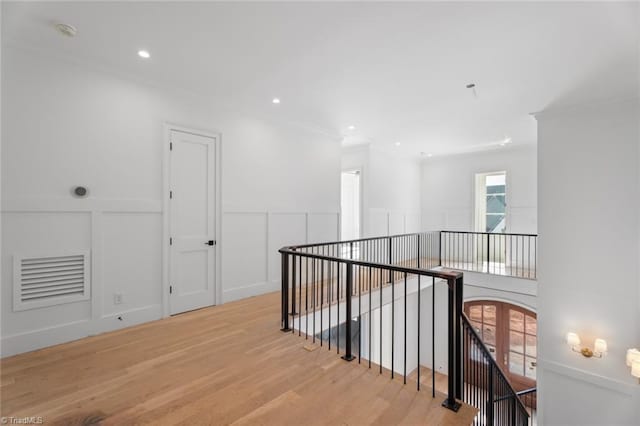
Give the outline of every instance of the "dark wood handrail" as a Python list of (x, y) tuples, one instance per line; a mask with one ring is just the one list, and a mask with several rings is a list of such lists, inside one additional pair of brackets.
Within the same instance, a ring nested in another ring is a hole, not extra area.
[(429, 269), (415, 268), (367, 261), (363, 261), (338, 257), (302, 252), (290, 247), (285, 247), (279, 250), (279, 253), (286, 254), (315, 259), (331, 261), (341, 263), (374, 268), (396, 272), (401, 272), (409, 274), (421, 275), (425, 275), (446, 280), (454, 280), (463, 276), (462, 272), (450, 271), (440, 271)]
[(343, 244), (371, 241), (374, 240), (381, 240), (397, 238), (410, 236), (417, 235), (422, 235), (426, 234), (440, 232), (438, 231), (427, 231), (423, 232), (411, 233), (400, 234), (396, 234), (388, 236), (383, 236), (362, 238), (349, 240), (343, 240), (314, 243), (304, 244), (284, 247), (295, 249), (317, 247), (328, 245)]

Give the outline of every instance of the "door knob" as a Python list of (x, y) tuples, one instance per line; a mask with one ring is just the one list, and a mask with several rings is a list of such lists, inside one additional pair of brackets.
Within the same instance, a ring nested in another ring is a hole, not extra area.
[(210, 246), (214, 246), (216, 243), (216, 241), (214, 240), (210, 240), (206, 242), (203, 244)]

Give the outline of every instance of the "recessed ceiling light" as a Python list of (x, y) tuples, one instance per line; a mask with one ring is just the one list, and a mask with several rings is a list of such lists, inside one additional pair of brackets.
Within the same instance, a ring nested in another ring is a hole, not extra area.
[(278, 98), (273, 98), (272, 101), (273, 104), (280, 104), (280, 99)]
[(356, 127), (353, 125), (349, 125), (348, 128), (348, 130), (355, 130)]
[(75, 27), (71, 25), (63, 23), (57, 23), (55, 26), (56, 30), (62, 34), (69, 37), (73, 37), (76, 35), (77, 31)]
[(402, 144), (399, 142), (395, 142), (394, 144), (395, 146), (399, 146)]
[(150, 53), (148, 51), (144, 50), (139, 50), (138, 52), (138, 56), (140, 56), (142, 58), (146, 59), (150, 58)]
[(428, 153), (427, 156), (428, 157), (430, 158), (434, 155), (432, 153)]

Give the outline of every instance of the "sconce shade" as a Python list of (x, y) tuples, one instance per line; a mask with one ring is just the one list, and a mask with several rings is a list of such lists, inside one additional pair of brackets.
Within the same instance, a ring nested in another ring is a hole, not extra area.
[(579, 337), (576, 333), (570, 332), (567, 335), (566, 340), (567, 338), (567, 344), (573, 347), (573, 346), (577, 346), (580, 345), (581, 342)]
[(635, 377), (640, 378), (640, 360), (634, 360), (632, 364), (631, 374)]
[(607, 352), (607, 342), (603, 339), (596, 339), (594, 345), (594, 352), (603, 354)]
[(632, 348), (627, 350), (626, 359), (626, 365), (630, 367), (631, 367), (634, 361), (640, 362), (640, 352), (637, 348)]

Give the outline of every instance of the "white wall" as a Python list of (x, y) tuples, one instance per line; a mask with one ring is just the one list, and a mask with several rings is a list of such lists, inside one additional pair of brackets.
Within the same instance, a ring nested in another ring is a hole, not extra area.
[(420, 176), (419, 160), (404, 157), (380, 150), (368, 145), (344, 148), (342, 152), (342, 170), (362, 169), (362, 233), (363, 237), (400, 234), (405, 233), (422, 231), (420, 212), (421, 205)]
[[(540, 420), (544, 425), (637, 425), (640, 418), (640, 388), (625, 364), (625, 350), (640, 345), (640, 275), (639, 271), (640, 167), (640, 110), (637, 100), (585, 106), (565, 110), (545, 111), (538, 115), (539, 238), (538, 299), (539, 359), (538, 377)], [(564, 340), (568, 331), (578, 332), (585, 345), (592, 345), (596, 337), (607, 339), (609, 353), (602, 359), (587, 359), (570, 351)]]
[[(219, 247), (222, 251), (222, 294), (223, 302), (278, 289), (279, 262), (277, 249), (285, 244), (338, 239), (340, 141), (273, 118), (267, 121), (246, 113), (226, 111), (223, 106), (177, 91), (156, 88), (97, 71), (41, 51), (3, 46), (2, 79), (2, 235), (2, 355), (12, 354), (161, 317), (162, 173), (163, 122), (169, 122), (222, 134), (222, 236)], [(91, 250), (92, 300), (21, 312), (13, 312), (11, 302), (12, 274), (11, 261), (14, 253), (55, 252), (66, 248)], [(86, 199), (74, 199), (69, 192), (74, 185), (87, 185), (91, 195)], [(124, 293), (124, 304), (113, 305), (114, 292)]]
[(488, 151), (424, 159), (422, 163), (422, 226), (424, 230), (457, 230), (464, 231), (475, 230), (474, 218), (475, 198), (475, 173), (507, 171), (507, 232), (516, 233), (537, 233), (536, 206), (537, 185), (536, 176), (536, 146), (525, 145), (509, 147)]

